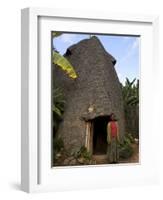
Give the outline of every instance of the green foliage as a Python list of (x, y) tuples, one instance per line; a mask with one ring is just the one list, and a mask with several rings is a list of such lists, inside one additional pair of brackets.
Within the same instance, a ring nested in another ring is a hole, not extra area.
[(125, 86), (122, 86), (122, 91), (124, 103), (125, 106), (130, 105), (137, 105), (139, 102), (139, 81), (137, 81), (136, 85), (134, 84), (136, 79), (132, 79), (134, 80), (130, 82), (128, 78), (126, 78)]
[(91, 160), (91, 153), (87, 151), (87, 148), (83, 146), (80, 147), (82, 148), (78, 149), (80, 150), (76, 152), (74, 156), (77, 158), (80, 158), (81, 157), (87, 160)]
[(62, 119), (62, 118), (64, 111), (65, 101), (63, 93), (61, 88), (59, 87), (55, 87), (53, 90), (52, 99), (53, 99), (52, 109), (53, 113), (53, 124), (55, 131), (57, 131), (59, 123)]
[(53, 141), (53, 145), (55, 153), (56, 152), (60, 152), (62, 148), (63, 150), (64, 147), (64, 143), (62, 139), (63, 138), (55, 138)]
[(62, 149), (64, 149), (64, 143), (62, 139), (63, 138), (53, 138), (53, 162), (54, 164), (57, 160), (57, 155), (60, 151), (61, 152)]
[(63, 34), (62, 32), (52, 32), (52, 36), (55, 37), (57, 37)]
[(125, 159), (129, 158), (131, 157), (133, 153), (133, 149), (131, 145), (134, 141), (134, 139), (131, 134), (127, 134), (124, 138), (123, 143), (119, 144), (119, 154), (120, 158)]
[(53, 64), (55, 64), (68, 74), (69, 77), (73, 79), (76, 79), (77, 77), (77, 75), (73, 67), (69, 61), (63, 56), (58, 53), (59, 52), (53, 51)]
[(139, 127), (139, 79), (135, 84), (136, 79), (134, 79), (130, 82), (128, 78), (126, 78), (126, 81), (124, 87), (122, 84), (122, 90), (123, 100), (125, 115), (125, 124), (126, 132), (131, 133), (136, 137), (138, 137)]
[[(74, 69), (74, 68), (68, 60), (63, 56), (54, 48), (52, 53), (53, 53), (52, 61), (53, 63), (54, 64), (61, 68), (62, 70), (66, 72), (66, 73), (70, 78), (75, 79), (77, 78), (77, 75)], [(52, 36), (54, 37), (58, 37), (58, 36), (62, 35), (62, 32), (52, 32)]]
[(131, 133), (130, 133), (126, 135), (126, 139), (127, 137), (129, 139), (130, 143), (134, 143), (135, 142), (134, 138)]
[(125, 159), (127, 159), (131, 157), (133, 153), (133, 150), (131, 146), (126, 144), (120, 147), (120, 151), (119, 154), (120, 158)]

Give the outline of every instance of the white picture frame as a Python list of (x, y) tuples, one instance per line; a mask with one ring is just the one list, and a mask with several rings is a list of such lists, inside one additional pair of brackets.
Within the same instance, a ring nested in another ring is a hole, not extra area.
[[(146, 16), (99, 12), (72, 10), (61, 10), (42, 8), (26, 8), (22, 10), (21, 25), (21, 55), (21, 64), (22, 68), (21, 79), (22, 114), (21, 133), (21, 184), (22, 190), (27, 192), (48, 191), (55, 191), (77, 189), (89, 189), (114, 187), (132, 185), (156, 184), (159, 180), (159, 158), (157, 154), (158, 148), (157, 144), (153, 142), (152, 134), (157, 123), (153, 116), (155, 112), (155, 105), (157, 101), (158, 93), (154, 88), (157, 84), (158, 54), (158, 16)], [(51, 39), (49, 33), (54, 30), (61, 31), (102, 33), (115, 34), (138, 35), (142, 37), (141, 45), (140, 78), (141, 82), (140, 91), (140, 135), (141, 139), (140, 150), (140, 162), (137, 164), (121, 164), (114, 166), (113, 165), (97, 166), (58, 167), (54, 169), (51, 167), (50, 160), (51, 155), (50, 108), (51, 81), (50, 76), (51, 69), (50, 46)], [(154, 136), (159, 138), (159, 130)], [(152, 98), (150, 94), (151, 87), (153, 92)], [(149, 120), (153, 120), (149, 127)], [(149, 107), (151, 114), (149, 116)], [(148, 132), (148, 136), (144, 133)]]

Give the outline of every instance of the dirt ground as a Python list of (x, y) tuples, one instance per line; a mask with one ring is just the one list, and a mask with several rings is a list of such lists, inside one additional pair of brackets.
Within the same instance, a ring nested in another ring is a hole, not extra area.
[[(139, 145), (137, 144), (132, 144), (133, 150), (133, 154), (130, 158), (121, 160), (119, 160), (119, 163), (138, 163), (139, 161)], [(93, 159), (97, 160), (96, 161), (96, 164), (108, 164), (108, 160), (106, 155), (93, 155)]]
[[(119, 160), (118, 164), (119, 163), (138, 163), (139, 161), (139, 145), (135, 143), (131, 144), (133, 149), (133, 153), (131, 157), (127, 159), (123, 159)], [(56, 166), (62, 166), (79, 165), (83, 165), (84, 163), (85, 162), (80, 163), (75, 161), (73, 156), (72, 158), (72, 156), (68, 158), (66, 156), (62, 155), (62, 157), (57, 161), (58, 162), (53, 165)], [(101, 155), (102, 154), (98, 155), (93, 155), (92, 159), (93, 163), (90, 163), (94, 165), (105, 164), (109, 164), (107, 155), (105, 154)]]

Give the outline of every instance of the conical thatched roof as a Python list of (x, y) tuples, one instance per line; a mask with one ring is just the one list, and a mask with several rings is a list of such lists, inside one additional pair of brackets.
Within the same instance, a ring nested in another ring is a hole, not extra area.
[(123, 104), (121, 86), (117, 75), (114, 67), (116, 60), (106, 51), (101, 43), (97, 37), (92, 37), (92, 38), (83, 40), (76, 44), (68, 48), (65, 56), (71, 63), (74, 67), (78, 77), (77, 79), (73, 80), (64, 74), (61, 70), (54, 66), (54, 78), (58, 83), (63, 88), (66, 99), (66, 106), (64, 114), (64, 119), (60, 126), (58, 133), (63, 139), (66, 146), (66, 148), (78, 148), (84, 144), (85, 140), (85, 122), (93, 119), (99, 116), (107, 116), (111, 114), (111, 113), (115, 113), (119, 121), (120, 129), (120, 133), (123, 134), (124, 132), (124, 121)]

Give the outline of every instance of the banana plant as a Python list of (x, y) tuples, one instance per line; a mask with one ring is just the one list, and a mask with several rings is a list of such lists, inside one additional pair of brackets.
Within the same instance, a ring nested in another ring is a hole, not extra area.
[(131, 81), (130, 82), (128, 78), (126, 78), (126, 81), (124, 86), (122, 85), (123, 102), (124, 106), (125, 116), (125, 128), (127, 133), (131, 133), (134, 137), (139, 137), (139, 117), (138, 113), (139, 109), (139, 82), (138, 80), (136, 84), (134, 84), (136, 80), (137, 79), (135, 79)]
[(54, 37), (58, 37), (58, 36), (62, 35), (62, 32), (52, 32), (52, 36)]
[(135, 86), (134, 83), (136, 79), (132, 79), (134, 80), (130, 82), (128, 78), (126, 78), (125, 86), (122, 87), (122, 91), (124, 103), (126, 106), (129, 105), (137, 105), (139, 102), (139, 90), (138, 92), (139, 86), (137, 81), (137, 83)]
[[(76, 79), (77, 77), (77, 75), (74, 69), (74, 68), (70, 62), (63, 56), (54, 49), (53, 50), (53, 57), (52, 55), (53, 64), (57, 65), (59, 67), (64, 71), (65, 71), (68, 76), (73, 79)], [(61, 35), (63, 33), (61, 32), (53, 32), (52, 35), (53, 37), (57, 37)]]
[(70, 78), (75, 79), (77, 78), (77, 75), (73, 67), (69, 61), (64, 57), (57, 52), (53, 50), (53, 64), (57, 65), (59, 67), (64, 71), (66, 72), (66, 73)]
[[(64, 95), (62, 90), (58, 85), (57, 87), (55, 83), (53, 87), (53, 101), (52, 105), (53, 117), (53, 125), (55, 132), (56, 132), (59, 126), (59, 124), (62, 119), (64, 111), (65, 103)], [(67, 74), (70, 78), (75, 79), (77, 78), (77, 75), (74, 69), (74, 68), (71, 63), (54, 48), (52, 52), (52, 63), (54, 64)], [(58, 37), (63, 34), (61, 33), (63, 32), (52, 32), (52, 37)]]

